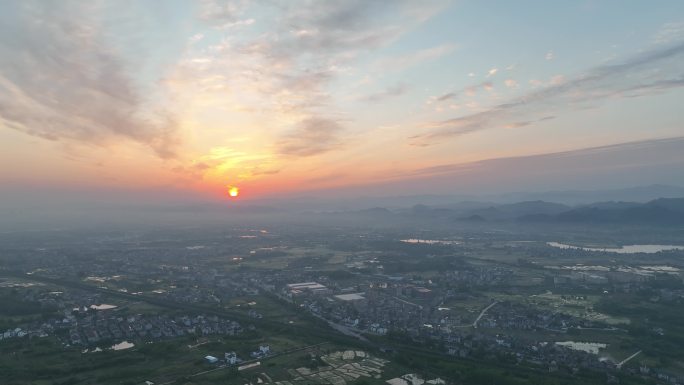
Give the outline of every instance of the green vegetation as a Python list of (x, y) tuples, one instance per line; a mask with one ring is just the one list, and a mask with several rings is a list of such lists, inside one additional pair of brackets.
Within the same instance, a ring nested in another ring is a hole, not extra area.
[(28, 323), (37, 320), (49, 318), (55, 314), (56, 309), (48, 306), (42, 306), (40, 303), (23, 299), (20, 295), (20, 291), (15, 288), (0, 288), (0, 333), (7, 329), (16, 327), (16, 325)]

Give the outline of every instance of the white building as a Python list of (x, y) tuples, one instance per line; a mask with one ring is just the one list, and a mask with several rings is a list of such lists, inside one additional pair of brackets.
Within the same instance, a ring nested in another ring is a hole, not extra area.
[(238, 360), (238, 358), (235, 352), (228, 352), (226, 353), (225, 354), (225, 360), (229, 365), (233, 365), (237, 364)]
[(212, 364), (214, 364), (218, 362), (218, 358), (215, 357), (210, 355), (208, 355), (203, 358), (209, 363)]
[(288, 284), (287, 287), (289, 294), (294, 296), (299, 295), (304, 293), (308, 293), (318, 295), (326, 295), (331, 293), (330, 289), (323, 285), (319, 283), (315, 282), (304, 282), (300, 283), (296, 283)]

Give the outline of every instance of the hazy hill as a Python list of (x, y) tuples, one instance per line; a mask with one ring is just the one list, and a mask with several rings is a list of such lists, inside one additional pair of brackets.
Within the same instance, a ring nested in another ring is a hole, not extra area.
[(684, 198), (660, 198), (643, 204), (626, 202), (597, 204), (584, 206), (553, 215), (530, 215), (521, 217), (520, 220), (531, 221), (541, 221), (565, 223), (589, 223), (634, 224), (663, 225), (684, 224)]
[(409, 208), (391, 210), (379, 207), (363, 210), (345, 211), (326, 214), (338, 218), (346, 217), (367, 220), (405, 220), (481, 222), (514, 221), (549, 223), (618, 224), (636, 224), (655, 225), (684, 224), (684, 198), (660, 198), (645, 203), (631, 202), (600, 202), (574, 207), (557, 203), (541, 201), (529, 201), (507, 204), (491, 204), (481, 207), (471, 201), (461, 209), (453, 208), (435, 207), (422, 204), (415, 205)]
[(472, 210), (466, 213), (467, 217), (477, 216), (487, 220), (501, 220), (512, 219), (528, 215), (555, 215), (570, 210), (572, 207), (557, 203), (540, 201), (528, 201), (516, 203), (497, 205), (482, 209)]
[(586, 205), (595, 202), (620, 201), (625, 202), (637, 202), (644, 203), (659, 198), (675, 198), (684, 197), (684, 187), (671, 185), (653, 184), (655, 185), (639, 186), (616, 189), (588, 190), (570, 190), (539, 192), (522, 192), (502, 194), (489, 198), (499, 202), (506, 201), (510, 202), (536, 200), (541, 200), (551, 202), (560, 202), (565, 204), (574, 205), (582, 204)]

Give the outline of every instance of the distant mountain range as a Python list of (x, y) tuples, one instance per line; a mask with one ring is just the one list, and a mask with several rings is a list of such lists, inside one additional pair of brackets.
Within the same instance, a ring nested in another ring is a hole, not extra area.
[(461, 209), (469, 205), (475, 208), (486, 208), (492, 205), (521, 202), (539, 201), (560, 203), (566, 205), (592, 204), (594, 202), (637, 202), (644, 203), (657, 198), (673, 198), (684, 197), (684, 187), (656, 184), (645, 186), (640, 186), (616, 189), (594, 190), (568, 190), (537, 192), (514, 192), (495, 194), (488, 193), (476, 194), (462, 194), (440, 195), (431, 194), (415, 195), (380, 196), (327, 197), (323, 196), (289, 197), (266, 199), (258, 199), (249, 201), (249, 205), (276, 207), (291, 211), (350, 211), (378, 207), (382, 207), (393, 210), (419, 205), (436, 206), (442, 208)]
[[(483, 196), (484, 200), (478, 200), (470, 196), (465, 200), (458, 201), (459, 196), (445, 196), (427, 195), (384, 198), (380, 197), (360, 198), (357, 202), (345, 201), (341, 207), (331, 206), (322, 210), (316, 209), (323, 201), (312, 201), (313, 209), (303, 210), (295, 204), (281, 212), (303, 212), (322, 218), (350, 221), (409, 221), (416, 220), (429, 221), (436, 220), (452, 222), (487, 222), (514, 221), (528, 223), (636, 224), (655, 225), (684, 224), (684, 188), (664, 185), (652, 185), (615, 190), (549, 192), (541, 193), (518, 193), (495, 196)], [(506, 202), (515, 197), (538, 197), (541, 196), (563, 198), (562, 203), (542, 199), (524, 200), (517, 202)], [(609, 198), (592, 201), (587, 201), (590, 197)], [(373, 203), (365, 208), (355, 208), (365, 203)], [(634, 200), (620, 199), (626, 197), (636, 198)], [(663, 197), (652, 197), (656, 194), (663, 194)], [(274, 207), (284, 207), (275, 203)]]
[(500, 204), (469, 202), (461, 204), (452, 204), (447, 207), (421, 205), (416, 205), (410, 208), (391, 210), (379, 207), (365, 210), (330, 212), (317, 214), (329, 217), (364, 220), (412, 220), (445, 220), (457, 222), (487, 222), (516, 221), (528, 223), (546, 223), (621, 224), (669, 225), (676, 224), (684, 224), (684, 198), (659, 198), (645, 203), (633, 202), (618, 202), (612, 201), (573, 206), (543, 201), (528, 201), (509, 204)]
[(171, 223), (179, 221), (266, 220), (338, 221), (345, 223), (411, 224), (417, 221), (447, 223), (493, 223), (497, 222), (602, 224), (684, 225), (684, 188), (664, 184), (612, 190), (543, 192), (539, 193), (513, 193), (497, 195), (421, 195), (388, 197), (326, 198), (292, 198), (186, 203), (160, 202), (156, 204), (117, 202), (95, 204), (81, 201), (77, 204), (56, 205), (50, 201), (30, 207), (0, 207), (0, 225), (15, 229), (18, 223), (57, 223), (61, 224), (94, 223), (100, 221), (128, 223), (165, 221)]
[(645, 202), (660, 198), (675, 198), (684, 197), (684, 188), (679, 186), (654, 184), (656, 185), (640, 186), (617, 189), (593, 190), (573, 190), (538, 192), (526, 192), (502, 194), (497, 197), (497, 201), (511, 202), (540, 200), (550, 202), (559, 202), (572, 205), (583, 204), (592, 204), (592, 202)]
[(488, 221), (503, 220), (513, 220), (529, 222), (582, 223), (600, 223), (649, 224), (653, 225), (662, 224), (684, 224), (684, 198), (660, 198), (645, 203), (629, 202), (602, 202), (572, 207), (566, 205), (541, 201), (525, 202), (493, 206), (486, 209), (474, 210), (462, 218), (472, 220), (474, 215)]
[(684, 198), (659, 198), (643, 204), (626, 202), (610, 202), (594, 204), (573, 209), (553, 215), (535, 214), (523, 216), (518, 219), (529, 221), (536, 221), (596, 223), (654, 224), (655, 225), (684, 224)]
[(572, 209), (571, 207), (561, 204), (542, 201), (527, 201), (516, 203), (499, 205), (477, 210), (472, 210), (469, 216), (478, 216), (490, 220), (503, 220), (512, 219), (529, 215), (543, 215), (548, 216), (557, 215)]

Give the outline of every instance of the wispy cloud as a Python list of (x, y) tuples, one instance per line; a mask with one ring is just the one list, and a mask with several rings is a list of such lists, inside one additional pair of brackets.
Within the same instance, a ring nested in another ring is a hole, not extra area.
[(435, 60), (449, 54), (454, 51), (457, 47), (455, 44), (443, 44), (437, 46), (405, 54), (379, 59), (372, 66), (374, 72), (384, 73), (390, 71), (394, 71), (399, 72), (423, 63)]
[(277, 174), (280, 170), (275, 164), (272, 155), (265, 153), (253, 152), (247, 152), (228, 146), (218, 146), (210, 149), (208, 153), (199, 157), (187, 165), (179, 165), (172, 170), (193, 180), (205, 179), (222, 183), (227, 180), (235, 182), (260, 176)]
[(447, 101), (461, 98), (465, 96), (472, 96), (476, 95), (479, 91), (491, 91), (494, 86), (493, 82), (489, 81), (485, 81), (472, 85), (468, 86), (464, 88), (433, 97), (428, 100), (428, 103), (443, 102)]
[(512, 88), (514, 88), (518, 86), (518, 82), (516, 80), (512, 79), (506, 79), (504, 83), (507, 87)]
[(105, 145), (125, 138), (150, 147), (160, 158), (175, 158), (179, 141), (174, 120), (166, 111), (153, 112), (143, 107), (145, 103), (123, 61), (114, 49), (108, 45), (106, 33), (96, 20), (97, 13), (103, 11), (95, 5), (67, 2), (43, 2), (23, 1), (3, 4), (12, 9), (0, 17), (0, 105), (0, 124), (37, 137), (60, 142)]
[(621, 185), (637, 183), (653, 183), (658, 180), (658, 175), (682, 175), (684, 168), (684, 137), (668, 138), (629, 142), (550, 153), (487, 159), (473, 162), (441, 164), (394, 173), (388, 180), (379, 182), (401, 189), (417, 186), (430, 186), (431, 191), (445, 191), (451, 193), (455, 191), (477, 191), (482, 194), (483, 189), (516, 191), (521, 189), (525, 191), (538, 188), (575, 188), (579, 185), (587, 186), (601, 183), (605, 186), (612, 184)]
[(671, 44), (676, 42), (680, 42), (684, 40), (684, 21), (680, 21), (674, 22), (665, 23), (655, 35), (652, 40), (657, 44)]
[(299, 123), (296, 128), (278, 141), (277, 146), (277, 152), (284, 155), (306, 157), (316, 155), (329, 151), (340, 146), (341, 142), (339, 135), (344, 129), (337, 121), (321, 117), (307, 119)]
[(501, 127), (518, 127), (539, 121), (548, 115), (557, 115), (569, 108), (581, 108), (593, 105), (610, 98), (636, 97), (662, 92), (668, 89), (684, 86), (684, 73), (681, 66), (681, 62), (684, 56), (684, 43), (662, 47), (658, 47), (650, 51), (633, 56), (620, 63), (605, 65), (592, 68), (580, 75), (569, 79), (557, 78), (545, 87), (478, 113), (426, 124), (427, 133), (414, 136), (410, 141), (415, 145), (424, 146), (438, 143), (443, 140), (480, 130)]
[[(338, 2), (301, 1), (297, 2), (265, 2), (234, 6), (227, 6), (208, 1), (201, 16), (212, 26), (249, 19), (252, 12), (271, 17), (257, 22), (268, 24), (268, 29), (257, 34), (247, 33), (227, 36), (219, 43), (202, 50), (192, 48), (167, 81), (170, 87), (179, 87), (175, 94), (192, 94), (195, 100), (207, 100), (213, 98), (222, 107), (240, 105), (242, 111), (254, 110), (254, 115), (264, 114), (269, 118), (264, 129), (271, 137), (278, 138), (274, 144), (279, 153), (291, 156), (308, 156), (334, 150), (337, 138), (345, 134), (344, 124), (338, 119), (327, 119), (346, 115), (336, 105), (329, 88), (333, 82), (350, 72), (361, 56), (396, 41), (401, 35), (414, 28), (439, 7), (430, 3), (420, 4), (407, 0), (389, 3), (384, 1), (351, 0)], [(407, 67), (440, 56), (454, 48), (450, 44), (431, 48), (403, 58), (401, 66)], [(403, 93), (406, 86), (400, 85), (369, 96), (367, 101), (377, 101)], [(293, 122), (299, 122), (299, 129), (291, 130)], [(242, 127), (226, 127), (228, 131)]]
[(248, 3), (246, 0), (220, 1), (210, 0), (203, 0), (199, 2), (199, 15), (200, 19), (218, 29), (226, 29), (234, 27), (253, 24), (255, 20), (251, 18), (242, 18)]
[(396, 97), (403, 95), (408, 91), (409, 87), (404, 84), (395, 84), (397, 85), (390, 86), (379, 92), (374, 93), (361, 98), (362, 101), (371, 102), (379, 102)]

